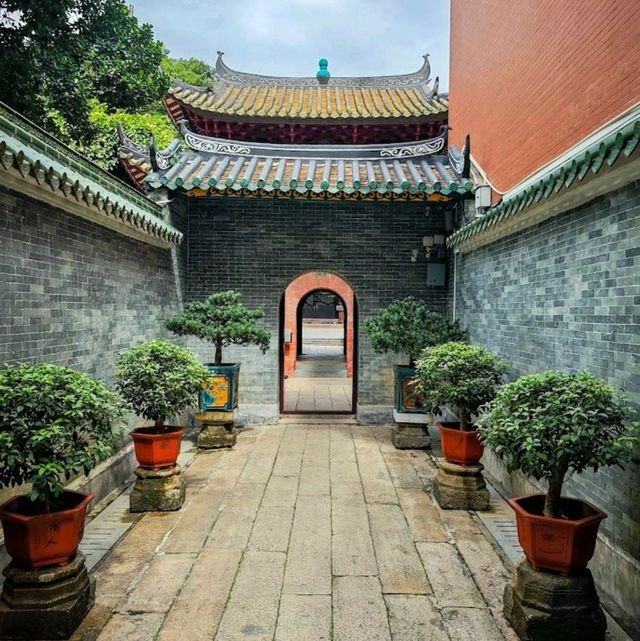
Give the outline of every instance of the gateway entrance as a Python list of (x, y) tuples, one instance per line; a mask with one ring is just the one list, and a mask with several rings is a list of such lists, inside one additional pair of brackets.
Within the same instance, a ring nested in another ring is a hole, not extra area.
[(354, 364), (354, 329), (355, 299), (352, 289), (345, 281), (336, 275), (319, 272), (312, 272), (301, 276), (290, 284), (285, 293), (283, 303), (284, 325), (281, 329), (282, 360), (281, 375), (281, 411), (287, 413), (353, 413), (355, 405)]

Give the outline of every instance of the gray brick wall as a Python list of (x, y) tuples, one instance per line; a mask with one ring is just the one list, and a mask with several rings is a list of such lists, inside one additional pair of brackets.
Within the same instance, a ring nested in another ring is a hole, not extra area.
[[(241, 292), (249, 305), (262, 306), (266, 311), (265, 324), (273, 333), (271, 350), (264, 356), (252, 349), (229, 350), (228, 359), (242, 361), (241, 402), (265, 403), (275, 407), (278, 399), (278, 345), (277, 338), (280, 301), (286, 286), (299, 275), (308, 271), (325, 271), (337, 273), (351, 284), (357, 297), (360, 323), (395, 298), (411, 295), (427, 299), (435, 311), (446, 311), (447, 290), (427, 289), (425, 260), (423, 254), (416, 263), (411, 263), (411, 249), (421, 247), (423, 235), (444, 232), (444, 212), (434, 209), (427, 216), (428, 206), (419, 203), (315, 202), (288, 200), (227, 199), (204, 198), (189, 200), (189, 242), (188, 299), (199, 299), (216, 290), (232, 288)], [(359, 404), (390, 404), (391, 363), (397, 360), (393, 355), (379, 356), (373, 354), (366, 335), (359, 331)]]
[[(0, 337), (0, 361), (48, 362), (67, 365), (109, 383), (114, 370), (114, 354), (134, 343), (166, 335), (161, 322), (177, 309), (180, 280), (175, 265), (186, 267), (185, 250), (174, 252), (142, 243), (23, 195), (0, 189), (0, 316), (3, 322)], [(186, 223), (186, 212), (178, 206), (172, 216), (173, 223), (182, 229)]]
[[(625, 391), (632, 403), (640, 407), (640, 182), (636, 182), (571, 211), (467, 254), (458, 256), (457, 289), (457, 313), (463, 325), (469, 329), (471, 339), (504, 356), (512, 364), (511, 376), (553, 369), (569, 371), (587, 370)], [(609, 468), (573, 477), (567, 482), (566, 493), (586, 499), (605, 509), (609, 515), (600, 530), (614, 543), (636, 559), (640, 559), (640, 469), (636, 463), (624, 470)]]

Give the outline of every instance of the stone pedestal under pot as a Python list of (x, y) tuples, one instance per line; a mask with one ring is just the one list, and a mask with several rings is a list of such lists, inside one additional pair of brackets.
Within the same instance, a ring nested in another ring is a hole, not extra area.
[(428, 449), (431, 445), (431, 441), (427, 425), (416, 423), (397, 423), (392, 429), (392, 441), (394, 446), (398, 449)]
[(506, 586), (504, 597), (504, 614), (522, 641), (605, 641), (606, 620), (600, 604), (591, 573), (588, 569), (583, 569), (570, 576), (536, 570), (526, 560), (522, 560), (517, 567), (511, 583)]
[(130, 512), (163, 511), (174, 511), (180, 509), (185, 499), (185, 487), (180, 466), (176, 465), (170, 468), (156, 469), (147, 469), (139, 466), (135, 471), (136, 479), (130, 498)]
[(443, 460), (433, 483), (433, 494), (442, 509), (485, 510), (489, 508), (489, 492), (482, 474), (483, 464), (464, 466), (452, 463)]
[(37, 569), (20, 569), (12, 563), (4, 569), (5, 580), (0, 601), (0, 639), (66, 639), (70, 637), (94, 604), (95, 596), (95, 581), (87, 572), (84, 556), (79, 552), (67, 565), (46, 567)]
[(197, 438), (197, 444), (199, 448), (206, 449), (215, 449), (232, 447), (237, 441), (237, 429), (235, 426), (235, 411), (206, 411), (196, 414), (196, 419), (202, 423), (202, 427)]

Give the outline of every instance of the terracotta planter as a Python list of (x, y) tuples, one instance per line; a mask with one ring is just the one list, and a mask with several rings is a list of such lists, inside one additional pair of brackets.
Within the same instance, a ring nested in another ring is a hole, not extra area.
[(65, 491), (62, 496), (63, 509), (48, 513), (33, 513), (33, 503), (25, 496), (20, 496), (10, 500), (0, 507), (0, 520), (4, 529), (5, 545), (8, 553), (16, 565), (22, 568), (32, 569), (52, 565), (66, 565), (76, 554), (80, 542), (83, 536), (87, 509), (95, 495), (69, 491)]
[(519, 541), (530, 564), (536, 569), (555, 571), (565, 575), (585, 568), (593, 556), (599, 524), (607, 515), (587, 502), (576, 499), (562, 498), (561, 503), (562, 511), (568, 517), (560, 519), (543, 516), (545, 494), (535, 494), (508, 500), (516, 515)]
[(455, 422), (438, 422), (437, 425), (440, 431), (443, 451), (445, 457), (448, 462), (463, 465), (477, 465), (483, 454), (484, 448), (478, 439), (476, 430), (468, 431), (459, 430), (459, 423)]
[(151, 428), (139, 428), (130, 432), (134, 443), (136, 458), (141, 467), (149, 469), (161, 469), (175, 466), (180, 451), (181, 441), (184, 430), (178, 427), (172, 427), (164, 426), (171, 431), (154, 433)]

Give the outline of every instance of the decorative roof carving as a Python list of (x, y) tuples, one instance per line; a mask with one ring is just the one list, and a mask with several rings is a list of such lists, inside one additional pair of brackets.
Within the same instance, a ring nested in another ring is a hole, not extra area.
[(333, 158), (372, 160), (383, 158), (395, 158), (416, 157), (436, 154), (444, 149), (447, 139), (447, 127), (443, 127), (441, 135), (431, 139), (402, 144), (356, 145), (332, 144), (312, 145), (257, 143), (244, 143), (206, 136), (194, 133), (190, 130), (186, 120), (181, 120), (178, 124), (181, 133), (187, 145), (195, 151), (211, 153), (238, 155), (257, 155), (267, 157), (290, 157), (316, 159)]
[[(266, 195), (288, 197), (330, 197), (422, 200), (436, 198), (445, 199), (470, 196), (472, 185), (469, 180), (462, 180), (452, 168), (446, 155), (437, 153), (445, 148), (446, 132), (434, 139), (402, 145), (276, 145), (263, 143), (247, 144), (199, 135), (189, 131), (186, 121), (181, 121), (180, 126), (188, 150), (177, 153), (171, 168), (149, 172), (143, 181), (152, 188), (162, 187), (230, 195)], [(142, 151), (136, 156), (130, 155), (125, 159), (137, 167), (149, 167), (149, 156)]]
[[(415, 72), (407, 74), (382, 76), (358, 77), (338, 77), (332, 76), (328, 81), (327, 86), (331, 87), (393, 89), (412, 87), (419, 87), (426, 88), (430, 75), (429, 55), (424, 53), (422, 66)], [(217, 77), (226, 84), (242, 86), (263, 87), (318, 87), (318, 81), (316, 77), (286, 77), (270, 76), (237, 71), (227, 66), (223, 59), (224, 52), (219, 50), (215, 68)]]
[(420, 156), (434, 154), (442, 150), (446, 141), (441, 135), (441, 137), (418, 144), (410, 145), (405, 145), (397, 147), (381, 149), (380, 154), (381, 157), (391, 157), (396, 158)]

